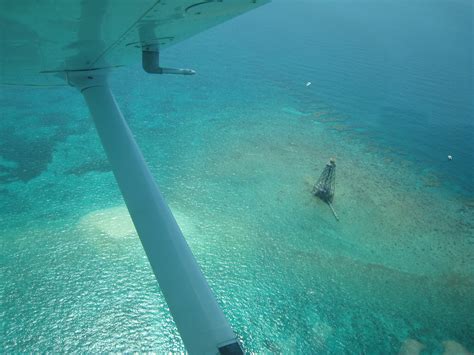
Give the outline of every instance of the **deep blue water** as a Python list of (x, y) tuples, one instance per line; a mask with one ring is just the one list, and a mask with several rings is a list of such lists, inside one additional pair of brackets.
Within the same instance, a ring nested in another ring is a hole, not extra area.
[[(463, 187), (472, 195), (473, 191), (474, 132), (473, 85), (473, 28), (472, 1), (379, 1), (296, 2), (289, 5), (284, 1), (279, 1), (223, 26), (217, 30), (197, 37), (207, 43), (238, 43), (238, 45), (226, 46), (226, 56), (214, 60), (216, 71), (227, 70), (228, 66), (239, 66), (254, 62), (273, 83), (285, 90), (287, 95), (297, 101), (302, 111), (308, 110), (315, 101), (322, 101), (347, 114), (346, 123), (361, 129), (373, 139), (420, 163), (424, 167), (435, 170), (446, 179)], [(300, 90), (301, 82), (312, 81), (311, 90)], [(450, 165), (445, 162), (448, 153), (456, 157)], [(195, 46), (204, 45), (195, 40)], [(242, 28), (253, 29), (248, 31), (238, 30)], [(199, 56), (199, 61), (209, 58)]]
[[(222, 307), (248, 351), (298, 353), (396, 353), (425, 346), (424, 353), (442, 353), (444, 345), (456, 354), (460, 345), (474, 351), (474, 233), (473, 6), (471, 1), (276, 1), (164, 51), (162, 64), (197, 69), (196, 77), (147, 76), (138, 65), (114, 70), (110, 84), (157, 180)], [(2, 116), (0, 123), (0, 208), (2, 288), (2, 348), (3, 352), (144, 351), (181, 351), (183, 345), (136, 236), (82, 98), (72, 89), (1, 88)], [(338, 160), (335, 207), (342, 221), (336, 222), (327, 207), (310, 196), (312, 186), (331, 155)]]

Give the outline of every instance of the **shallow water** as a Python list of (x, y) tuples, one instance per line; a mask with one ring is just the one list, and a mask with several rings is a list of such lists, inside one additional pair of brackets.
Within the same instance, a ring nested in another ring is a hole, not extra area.
[[(371, 5), (369, 14), (354, 5), (277, 2), (203, 34), (166, 51), (163, 61), (177, 66), (193, 66), (199, 75), (189, 78), (147, 76), (137, 67), (116, 70), (111, 81), (117, 98), (155, 176), (226, 315), (248, 352), (397, 353), (403, 344), (423, 343), (428, 353), (442, 353), (442, 341), (453, 340), (474, 351), (474, 266), (472, 159), (472, 53), (468, 1), (402, 4)], [(46, 351), (174, 351), (184, 348), (134, 230), (81, 97), (71, 89), (32, 90), (23, 88), (2, 89), (3, 118), (0, 124), (0, 219), (2, 234), (2, 346), (5, 352)], [(311, 196), (311, 188), (330, 156), (337, 157), (336, 210), (341, 220), (337, 223), (328, 207)], [(237, 29), (253, 28), (256, 22), (262, 27), (235, 34)], [(292, 26), (281, 26), (290, 16)], [(456, 158), (449, 163), (446, 158), (450, 152)]]

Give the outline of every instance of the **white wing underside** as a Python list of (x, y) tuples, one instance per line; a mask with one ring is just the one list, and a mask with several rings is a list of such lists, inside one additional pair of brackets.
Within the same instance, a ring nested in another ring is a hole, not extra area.
[(189, 0), (1, 0), (0, 8), (0, 83), (10, 85), (32, 85), (37, 86), (66, 85), (60, 72), (118, 66), (141, 62), (141, 48), (146, 45), (157, 44), (164, 48), (270, 1), (271, 0), (213, 0), (207, 1)]

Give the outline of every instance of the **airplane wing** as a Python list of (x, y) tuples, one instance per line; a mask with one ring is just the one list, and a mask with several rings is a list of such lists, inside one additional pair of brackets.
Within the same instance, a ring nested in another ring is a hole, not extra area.
[(141, 50), (143, 46), (159, 44), (160, 48), (165, 48), (198, 33), (270, 1), (269, 0), (78, 0), (1, 0), (0, 5), (0, 83), (8, 85), (59, 86), (67, 85), (59, 73), (67, 71), (86, 70), (140, 63), (141, 59)]

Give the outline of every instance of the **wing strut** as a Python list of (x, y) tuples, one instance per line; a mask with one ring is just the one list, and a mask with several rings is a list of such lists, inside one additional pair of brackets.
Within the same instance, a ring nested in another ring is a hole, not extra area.
[(164, 198), (161, 194), (136, 142), (119, 108), (107, 83), (107, 70), (96, 70), (67, 73), (69, 83), (80, 90), (87, 104), (116, 179), (132, 219), (147, 256), (187, 350), (192, 354), (243, 354), (242, 348), (216, 300)]

